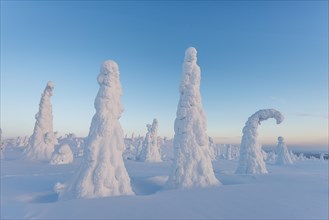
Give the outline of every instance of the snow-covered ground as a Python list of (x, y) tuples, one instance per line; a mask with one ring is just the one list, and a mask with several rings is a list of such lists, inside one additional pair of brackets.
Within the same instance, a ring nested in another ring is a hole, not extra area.
[(131, 184), (136, 196), (120, 196), (95, 199), (75, 199), (64, 201), (58, 201), (58, 196), (54, 191), (54, 185), (58, 182), (65, 182), (69, 179), (80, 164), (82, 158), (76, 158), (72, 164), (60, 165), (53, 165), (43, 162), (34, 162), (23, 160), (22, 155), (22, 148), (16, 147), (6, 148), (6, 157), (1, 162), (1, 219), (10, 219), (14, 218), (25, 219), (45, 219), (49, 218), (56, 219), (116, 219), (120, 218), (141, 219), (173, 218), (198, 219), (310, 219), (328, 219), (328, 160), (322, 161), (314, 159), (300, 160), (291, 165), (280, 166), (271, 164), (266, 164), (269, 173), (262, 175), (239, 175), (234, 173), (239, 163), (235, 160), (220, 159), (212, 162), (215, 174), (222, 184), (218, 187), (200, 188), (184, 190), (180, 189), (168, 189), (164, 187), (171, 170), (172, 161), (168, 160), (160, 163), (148, 163), (129, 160), (124, 161), (131, 179)]

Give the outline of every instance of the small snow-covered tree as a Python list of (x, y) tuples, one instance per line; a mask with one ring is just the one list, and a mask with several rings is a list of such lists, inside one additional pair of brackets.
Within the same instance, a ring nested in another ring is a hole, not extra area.
[(36, 121), (34, 131), (29, 141), (28, 147), (25, 152), (25, 157), (30, 160), (49, 161), (51, 158), (55, 146), (58, 142), (53, 130), (53, 119), (52, 110), (51, 97), (53, 94), (54, 85), (53, 82), (49, 81), (41, 97), (39, 108), (39, 112), (35, 115)]
[(279, 138), (278, 136), (278, 143), (277, 148), (278, 156), (277, 154), (276, 164), (279, 165), (292, 164), (293, 162), (291, 158), (290, 154), (286, 145), (284, 141), (284, 138), (280, 136)]
[(76, 198), (92, 198), (122, 195), (130, 195), (134, 194), (131, 187), (130, 179), (126, 170), (122, 156), (124, 149), (124, 135), (119, 120), (123, 111), (121, 100), (122, 91), (119, 76), (119, 69), (116, 62), (110, 60), (104, 62), (99, 73), (97, 80), (100, 87), (94, 103), (96, 112), (92, 120), (87, 141), (86, 139), (84, 158), (79, 170), (68, 183), (66, 183), (60, 193), (59, 199)]
[(200, 91), (200, 68), (197, 64), (197, 52), (195, 48), (191, 47), (186, 50), (184, 64), (183, 65), (182, 78), (180, 86), (180, 99), (178, 104), (174, 129), (175, 127), (174, 143), (175, 157), (171, 173), (167, 182), (167, 186), (171, 188), (187, 188), (198, 187), (217, 186), (219, 183), (215, 176), (212, 165), (209, 150), (208, 136), (206, 133), (206, 119), (202, 105)]
[(215, 145), (214, 141), (212, 137), (209, 137), (208, 142), (209, 140), (209, 151), (211, 159), (211, 160), (215, 160), (218, 153), (218, 150), (216, 144)]
[(160, 162), (162, 161), (161, 157), (160, 150), (158, 142), (158, 134), (157, 136), (158, 130), (158, 123), (157, 119), (154, 119), (152, 125), (148, 124), (147, 125), (147, 129), (148, 131), (143, 142), (143, 145), (141, 153), (139, 157), (139, 160), (149, 162)]
[(64, 144), (59, 146), (58, 147), (54, 152), (50, 161), (50, 164), (53, 165), (69, 164), (73, 162), (74, 156), (72, 151), (69, 145), (68, 144)]
[(231, 144), (227, 144), (226, 147), (226, 157), (225, 155), (226, 160), (232, 160), (233, 159), (232, 156), (232, 145)]
[(261, 144), (257, 141), (258, 133), (258, 126), (261, 122), (270, 118), (275, 118), (277, 123), (280, 124), (284, 119), (283, 115), (278, 111), (274, 109), (264, 109), (258, 111), (251, 116), (250, 116), (243, 129), (243, 135), (240, 147), (239, 165), (235, 173), (246, 174), (263, 174), (268, 172), (266, 167), (262, 153)]

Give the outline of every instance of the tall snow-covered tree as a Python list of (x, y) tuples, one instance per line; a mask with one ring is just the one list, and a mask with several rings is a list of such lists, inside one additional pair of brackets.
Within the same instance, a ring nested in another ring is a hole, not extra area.
[(258, 135), (258, 125), (260, 125), (262, 121), (266, 120), (270, 118), (275, 118), (277, 123), (280, 124), (284, 119), (283, 115), (278, 111), (274, 109), (264, 109), (258, 111), (251, 116), (250, 116), (243, 129), (243, 134), (241, 143), (240, 147), (240, 151), (239, 164), (236, 173), (243, 174), (261, 174), (268, 173), (264, 160), (262, 153), (261, 144), (257, 141)]
[(148, 124), (147, 125), (147, 129), (148, 131), (143, 142), (142, 150), (140, 156), (139, 155), (139, 160), (149, 162), (160, 162), (162, 161), (159, 147), (158, 140), (158, 123), (157, 119), (154, 119), (152, 125)]
[(185, 59), (183, 65), (182, 77), (180, 87), (180, 98), (177, 109), (174, 130), (175, 128), (174, 143), (175, 157), (171, 173), (167, 182), (167, 186), (171, 188), (182, 188), (203, 187), (219, 185), (219, 181), (215, 177), (211, 160), (209, 149), (208, 137), (206, 133), (206, 119), (202, 105), (200, 91), (200, 84), (201, 74), (200, 68), (197, 63), (197, 52), (195, 48), (191, 47), (185, 51)]
[(92, 198), (112, 196), (123, 195), (130, 195), (134, 194), (131, 187), (130, 179), (126, 170), (122, 156), (124, 149), (124, 135), (119, 120), (123, 111), (121, 100), (122, 91), (119, 76), (119, 69), (116, 62), (110, 60), (104, 62), (97, 79), (100, 87), (94, 103), (96, 112), (92, 120), (88, 136), (86, 141), (84, 158), (79, 170), (68, 183), (64, 184), (64, 188), (60, 193), (60, 199), (73, 198)]
[(277, 153), (278, 153), (276, 161), (276, 164), (279, 165), (292, 164), (293, 162), (291, 158), (291, 156), (286, 145), (284, 141), (284, 138), (280, 136), (281, 137), (278, 137)]
[(55, 146), (58, 142), (54, 132), (53, 131), (53, 119), (52, 110), (51, 97), (53, 94), (54, 85), (53, 82), (49, 81), (43, 93), (42, 94), (39, 106), (39, 112), (35, 116), (36, 121), (33, 133), (29, 141), (28, 147), (25, 152), (25, 157), (30, 160), (46, 161), (50, 161)]

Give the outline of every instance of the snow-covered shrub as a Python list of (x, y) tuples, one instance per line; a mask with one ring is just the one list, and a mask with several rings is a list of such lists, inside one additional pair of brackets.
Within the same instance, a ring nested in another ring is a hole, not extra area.
[(171, 173), (167, 182), (168, 187), (173, 188), (180, 188), (203, 187), (219, 185), (219, 181), (215, 177), (210, 157), (209, 148), (208, 137), (206, 133), (206, 120), (202, 105), (200, 91), (200, 68), (197, 64), (197, 50), (191, 47), (186, 50), (183, 66), (182, 78), (180, 86), (180, 99), (178, 104), (174, 129), (175, 127), (174, 143), (175, 157)]
[(258, 111), (251, 116), (250, 116), (243, 129), (243, 135), (240, 147), (240, 151), (239, 164), (236, 173), (245, 174), (263, 174), (268, 172), (265, 164), (261, 149), (261, 144), (257, 141), (258, 133), (258, 126), (261, 122), (270, 118), (275, 118), (278, 125), (282, 122), (284, 118), (282, 114), (278, 111), (274, 109), (264, 109)]
[(123, 131), (119, 122), (123, 109), (121, 102), (122, 90), (119, 75), (119, 69), (117, 63), (110, 60), (103, 63), (97, 79), (100, 87), (94, 103), (96, 111), (91, 123), (88, 137), (86, 140), (84, 157), (79, 170), (65, 186), (59, 196), (60, 199), (71, 198), (92, 198), (122, 195), (130, 195), (134, 194), (131, 187), (130, 179), (126, 170), (122, 156), (125, 147)]
[(158, 123), (157, 119), (154, 119), (152, 125), (148, 124), (147, 125), (147, 129), (148, 131), (143, 142), (143, 144), (141, 152), (139, 158), (140, 161), (153, 162), (160, 162), (162, 161), (161, 157), (160, 150), (158, 143), (158, 134), (157, 136), (158, 130)]
[(71, 133), (67, 134), (66, 133), (64, 138), (60, 137), (58, 141), (59, 145), (61, 145), (68, 144), (70, 147), (75, 157), (82, 157), (84, 152), (84, 144), (85, 138), (81, 138), (76, 136), (75, 134)]
[(68, 144), (64, 144), (59, 146), (58, 147), (54, 152), (50, 161), (51, 166), (52, 165), (69, 164), (73, 162), (74, 157), (71, 149), (69, 145)]
[(298, 160), (298, 156), (294, 153), (293, 152), (292, 150), (289, 150), (290, 157), (292, 160), (292, 162), (294, 162)]
[(298, 156), (298, 160), (301, 161), (307, 160), (306, 159), (306, 158), (304, 154), (302, 153), (301, 152)]
[(217, 156), (218, 152), (218, 150), (216, 144), (214, 142), (213, 138), (211, 137), (210, 136), (208, 141), (209, 143), (209, 152), (211, 160), (215, 160)]
[(126, 138), (124, 139), (125, 149), (123, 153), (123, 156), (124, 160), (134, 160), (136, 159), (134, 141), (135, 143), (135, 138), (133, 137), (131, 138)]
[(274, 164), (276, 161), (277, 156), (275, 152), (276, 151), (270, 151), (267, 153), (267, 157), (265, 161), (269, 163)]
[(53, 131), (53, 119), (52, 110), (51, 97), (53, 94), (54, 84), (50, 80), (47, 85), (41, 97), (39, 108), (39, 112), (35, 115), (36, 121), (33, 134), (30, 139), (28, 146), (25, 152), (25, 158), (32, 160), (42, 160), (49, 161), (54, 151), (54, 147), (57, 143), (56, 137)]
[(29, 142), (29, 138), (28, 136), (22, 137), (18, 136), (20, 137), (17, 137), (16, 142), (16, 146), (19, 147), (27, 147)]
[(284, 141), (284, 138), (280, 136), (281, 137), (278, 137), (277, 153), (278, 152), (276, 163), (278, 165), (292, 164), (293, 162), (290, 156), (290, 154), (286, 145)]

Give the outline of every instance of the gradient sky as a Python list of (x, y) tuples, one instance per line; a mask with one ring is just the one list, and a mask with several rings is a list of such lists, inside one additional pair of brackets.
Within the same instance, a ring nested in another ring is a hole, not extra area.
[(316, 145), (328, 146), (328, 1), (138, 1), (26, 1), (1, 1), (1, 127), (5, 138), (32, 134), (40, 96), (49, 79), (55, 83), (53, 102), (54, 129), (62, 135), (71, 132), (81, 136), (87, 136), (92, 116), (95, 112), (93, 104), (99, 87), (96, 81), (100, 66), (104, 60), (113, 59), (119, 64), (123, 94), (122, 100), (125, 110), (120, 121), (125, 132), (130, 136), (132, 132), (143, 135), (146, 133), (146, 123), (151, 123), (154, 117), (159, 120), (159, 135), (173, 137), (173, 127), (179, 95), (178, 89), (181, 77), (181, 70), (185, 49), (191, 45), (198, 50), (198, 63), (201, 68), (201, 93), (208, 123), (208, 134), (221, 143), (239, 143), (242, 134), (241, 130), (249, 116), (261, 108), (274, 108), (282, 112), (286, 119), (280, 126), (272, 119), (263, 123), (259, 130), (261, 140), (265, 143), (275, 144), (278, 135), (284, 136), (288, 144), (315, 146)]

